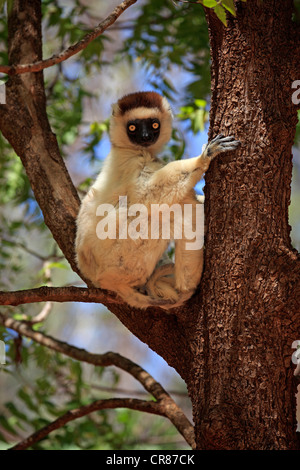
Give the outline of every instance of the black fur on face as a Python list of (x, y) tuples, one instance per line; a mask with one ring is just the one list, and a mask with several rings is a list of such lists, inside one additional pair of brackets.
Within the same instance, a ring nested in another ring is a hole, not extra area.
[(160, 131), (160, 121), (156, 118), (149, 118), (145, 119), (137, 119), (128, 121), (127, 126), (127, 134), (129, 138), (132, 143), (146, 147), (151, 145), (155, 143), (159, 137)]

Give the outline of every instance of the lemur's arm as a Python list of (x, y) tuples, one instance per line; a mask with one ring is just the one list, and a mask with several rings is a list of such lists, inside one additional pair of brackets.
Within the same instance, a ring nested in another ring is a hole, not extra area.
[(205, 146), (201, 155), (195, 158), (174, 161), (169, 163), (154, 173), (149, 181), (149, 185), (153, 188), (164, 187), (164, 194), (167, 193), (166, 189), (170, 186), (170, 199), (174, 199), (172, 194), (176, 186), (180, 184), (180, 190), (184, 192), (190, 190), (200, 180), (202, 175), (206, 172), (212, 159), (220, 153), (228, 151), (235, 150), (241, 143), (232, 136), (224, 137), (224, 134), (219, 134)]

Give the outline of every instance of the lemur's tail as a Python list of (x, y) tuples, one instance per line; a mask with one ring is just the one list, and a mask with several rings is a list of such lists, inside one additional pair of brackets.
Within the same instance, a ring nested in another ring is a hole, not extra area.
[(145, 309), (151, 307), (161, 308), (165, 310), (169, 310), (180, 306), (184, 304), (192, 295), (195, 291), (190, 291), (186, 293), (180, 293), (177, 300), (173, 301), (169, 299), (158, 298), (154, 298), (148, 295), (143, 294), (133, 288), (126, 286), (126, 294), (119, 289), (118, 293), (123, 300), (131, 306), (137, 308), (141, 309)]
[(136, 288), (126, 285), (122, 286), (118, 286), (118, 294), (130, 305), (137, 308), (144, 309), (151, 307), (158, 307), (167, 310), (181, 306), (185, 301), (191, 297), (194, 292), (194, 290), (185, 293), (179, 292), (174, 288), (172, 275), (174, 271), (174, 263), (169, 263), (157, 267), (145, 286), (145, 290), (147, 294), (143, 293)]

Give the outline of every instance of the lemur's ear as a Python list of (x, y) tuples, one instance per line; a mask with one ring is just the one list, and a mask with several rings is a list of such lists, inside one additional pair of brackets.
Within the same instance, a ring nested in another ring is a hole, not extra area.
[(169, 114), (173, 119), (173, 114), (172, 109), (168, 101), (165, 97), (162, 97), (162, 107), (165, 112)]
[(120, 109), (118, 103), (114, 103), (113, 105), (112, 103), (112, 116), (118, 116), (116, 115), (120, 114)]

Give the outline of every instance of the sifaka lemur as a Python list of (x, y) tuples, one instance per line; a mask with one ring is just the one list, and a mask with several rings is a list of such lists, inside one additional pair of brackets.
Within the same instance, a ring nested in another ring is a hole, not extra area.
[[(157, 154), (170, 139), (172, 130), (172, 113), (168, 100), (155, 92), (138, 92), (124, 96), (113, 106), (109, 132), (111, 144), (111, 150), (98, 177), (82, 201), (77, 221), (77, 232), (76, 245), (77, 261), (80, 271), (96, 286), (116, 293), (131, 306), (144, 309), (150, 306), (168, 309), (177, 307), (191, 297), (200, 281), (203, 268), (203, 245), (190, 249), (191, 238), (186, 235), (187, 230), (182, 230), (182, 236), (175, 239), (175, 217), (173, 210), (169, 211), (170, 229), (169, 237), (162, 237), (162, 225), (157, 229), (155, 236), (151, 236), (148, 223), (153, 219), (152, 207), (157, 215), (160, 205), (171, 208), (191, 208), (191, 217), (182, 217), (179, 223), (190, 223), (190, 234), (196, 231), (197, 206), (201, 204), (194, 190), (195, 185), (207, 170), (212, 159), (220, 153), (235, 150), (240, 143), (231, 136), (224, 137), (222, 133), (205, 145), (200, 156), (166, 163), (158, 158)], [(142, 206), (148, 210), (147, 215), (139, 223), (146, 222), (146, 231), (139, 237), (129, 236), (125, 233), (120, 221), (127, 227), (134, 221), (133, 212), (127, 209)], [(101, 220), (115, 228), (116, 236), (99, 235), (98, 225)], [(175, 260), (174, 264), (165, 254), (171, 240), (175, 242)]]

